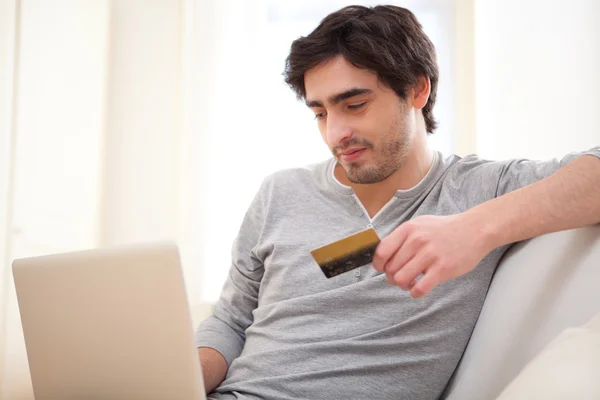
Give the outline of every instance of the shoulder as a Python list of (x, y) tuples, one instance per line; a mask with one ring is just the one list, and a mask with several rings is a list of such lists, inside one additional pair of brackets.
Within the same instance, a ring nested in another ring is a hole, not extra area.
[(490, 179), (497, 179), (504, 169), (516, 160), (497, 161), (481, 158), (475, 154), (471, 154), (464, 157), (460, 157), (455, 155), (446, 158), (445, 162), (448, 174), (447, 177), (458, 182), (487, 181)]
[(289, 168), (278, 170), (266, 176), (263, 180), (254, 202), (254, 206), (260, 208), (261, 212), (271, 220), (278, 220), (284, 216), (303, 208), (314, 206), (323, 187), (326, 187), (325, 178), (330, 165), (331, 160), (327, 160), (322, 162), (301, 167)]
[(311, 164), (301, 167), (287, 168), (276, 171), (268, 175), (264, 180), (261, 189), (263, 191), (267, 191), (271, 193), (295, 191), (300, 191), (317, 187), (325, 181), (328, 172), (331, 166), (332, 158), (321, 162)]
[(496, 161), (488, 160), (473, 154), (464, 157), (454, 156), (447, 157), (444, 161), (445, 165), (445, 174), (441, 184), (441, 188), (458, 202), (462, 204), (465, 209), (470, 208), (485, 201), (493, 199), (496, 195), (498, 189), (499, 179), (511, 161)]

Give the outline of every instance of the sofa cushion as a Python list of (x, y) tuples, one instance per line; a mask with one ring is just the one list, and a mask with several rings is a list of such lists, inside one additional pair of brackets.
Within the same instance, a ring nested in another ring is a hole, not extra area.
[(495, 399), (531, 360), (554, 338), (566, 328), (582, 325), (600, 311), (600, 292), (597, 287), (600, 280), (600, 225), (588, 227), (545, 235), (514, 245), (502, 259), (494, 277), (481, 313), (463, 357), (442, 398), (454, 400), (470, 400)]
[(502, 393), (497, 400), (561, 400), (565, 399), (592, 400), (600, 399), (600, 335), (600, 313), (594, 319), (582, 327), (574, 328), (568, 328), (555, 339), (537, 356), (526, 367), (509, 385)]

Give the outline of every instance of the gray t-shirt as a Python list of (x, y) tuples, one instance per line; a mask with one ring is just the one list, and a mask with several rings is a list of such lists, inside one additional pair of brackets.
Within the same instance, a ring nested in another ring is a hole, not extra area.
[(600, 155), (600, 147), (585, 153), (573, 153), (561, 160), (539, 161), (518, 160), (491, 162), (473, 156), (444, 158), (436, 152), (432, 167), (424, 179), (413, 188), (398, 192), (374, 218), (370, 219), (351, 188), (341, 184), (334, 177), (334, 158), (313, 166), (276, 172), (265, 180), (247, 212), (232, 251), (232, 267), (213, 315), (201, 323), (196, 334), (196, 346), (214, 348), (224, 356), (229, 366), (226, 378), (209, 399), (435, 399), (440, 396), (462, 356), (483, 304), (494, 271), (507, 246), (491, 251), (472, 272), (441, 284), (422, 299), (413, 299), (407, 292), (391, 285), (370, 264), (327, 280), (311, 256), (310, 251), (372, 226), (382, 239), (402, 223), (420, 215), (448, 215), (455, 214), (550, 175), (563, 165), (582, 154)]

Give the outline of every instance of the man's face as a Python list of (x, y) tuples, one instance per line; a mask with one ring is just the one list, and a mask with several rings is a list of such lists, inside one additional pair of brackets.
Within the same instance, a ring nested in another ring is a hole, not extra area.
[(410, 106), (398, 97), (394, 91), (379, 81), (377, 75), (373, 72), (355, 67), (340, 56), (305, 72), (306, 104), (314, 111), (322, 137), (339, 163), (345, 170), (350, 181), (359, 184), (369, 184), (379, 182), (387, 178), (400, 168), (406, 160), (415, 127), (414, 114), (410, 112)]

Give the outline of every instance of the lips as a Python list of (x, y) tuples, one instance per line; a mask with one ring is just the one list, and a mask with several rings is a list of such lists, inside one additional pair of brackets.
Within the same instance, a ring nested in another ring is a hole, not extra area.
[(345, 151), (341, 153), (341, 159), (346, 162), (350, 162), (358, 160), (365, 152), (366, 151), (365, 147), (360, 149), (350, 149)]
[(341, 153), (343, 156), (347, 156), (354, 153), (365, 149), (363, 148), (358, 148), (354, 149), (350, 149), (345, 151)]

